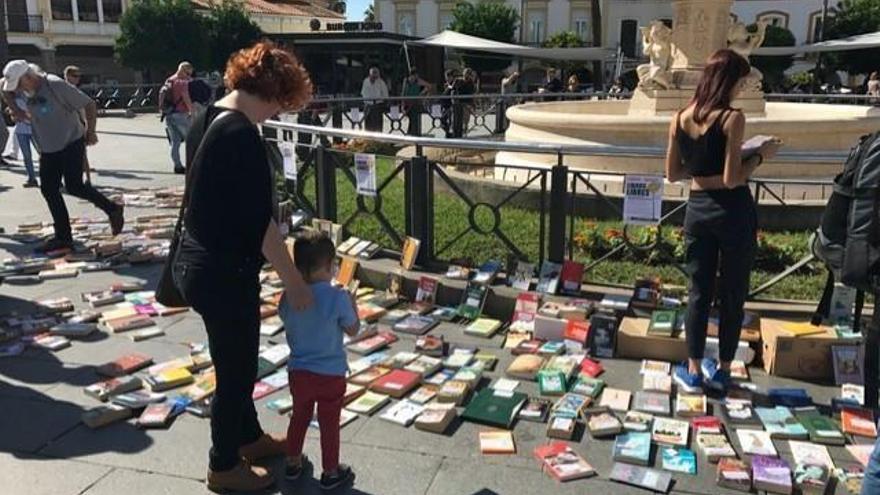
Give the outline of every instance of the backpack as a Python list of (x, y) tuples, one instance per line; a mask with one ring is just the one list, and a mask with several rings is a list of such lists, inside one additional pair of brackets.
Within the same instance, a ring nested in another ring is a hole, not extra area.
[(838, 282), (857, 289), (854, 329), (858, 330), (859, 321), (864, 300), (864, 293), (869, 291), (873, 293), (880, 291), (880, 219), (878, 215), (878, 202), (880, 198), (880, 132), (861, 137), (858, 143), (851, 151), (845, 162), (843, 171), (834, 179), (834, 188), (822, 216), (820, 225), (813, 237), (812, 252), (816, 257), (824, 262), (828, 271), (826, 286), (812, 322), (816, 326), (828, 316), (834, 283)]
[(158, 94), (157, 102), (161, 115), (164, 116), (173, 113), (176, 106), (176, 102), (171, 97), (172, 84), (169, 78), (160, 88)]

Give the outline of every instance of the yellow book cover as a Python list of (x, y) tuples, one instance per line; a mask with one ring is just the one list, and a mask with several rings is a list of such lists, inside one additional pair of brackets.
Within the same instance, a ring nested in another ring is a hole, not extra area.
[(787, 322), (782, 325), (782, 330), (796, 337), (824, 333), (826, 332), (826, 328), (821, 326), (815, 326), (809, 323), (805, 322), (798, 323), (794, 322)]
[(516, 450), (513, 438), (512, 433), (508, 431), (480, 431), (479, 436), (481, 453), (486, 454), (515, 454)]
[(343, 257), (336, 276), (337, 283), (341, 286), (348, 286), (354, 278), (356, 273), (358, 263), (353, 258)]

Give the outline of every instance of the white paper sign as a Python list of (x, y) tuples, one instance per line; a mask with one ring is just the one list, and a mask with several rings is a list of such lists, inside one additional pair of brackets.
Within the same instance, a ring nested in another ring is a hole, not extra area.
[(662, 213), (662, 205), (664, 178), (658, 175), (625, 175), (623, 219), (625, 224), (642, 225), (655, 225), (659, 223)]
[(430, 108), (430, 114), (432, 118), (441, 118), (443, 114), (441, 105), (437, 104), (432, 104)]
[(353, 123), (357, 123), (361, 122), (362, 118), (360, 109), (356, 107), (352, 108), (351, 108), (349, 113), (350, 119)]
[(280, 142), (278, 145), (282, 156), (284, 176), (286, 180), (295, 181), (297, 180), (297, 166), (295, 158), (295, 148), (293, 143), (285, 142)]
[(376, 185), (376, 159), (374, 154), (363, 154), (359, 153), (354, 155), (354, 160), (357, 183), (357, 194), (367, 196), (377, 196)]
[(399, 120), (401, 117), (401, 113), (400, 106), (398, 105), (393, 105), (389, 107), (389, 118), (392, 120)]

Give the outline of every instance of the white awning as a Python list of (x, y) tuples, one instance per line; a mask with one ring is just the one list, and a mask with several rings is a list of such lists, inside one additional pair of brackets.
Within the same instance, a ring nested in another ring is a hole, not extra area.
[(753, 55), (768, 56), (777, 56), (792, 55), (804, 53), (815, 53), (854, 50), (880, 47), (880, 32), (863, 34), (836, 40), (831, 40), (812, 44), (787, 47), (762, 47), (755, 49), (752, 53)]
[(436, 46), (461, 50), (469, 50), (529, 58), (574, 61), (605, 60), (614, 55), (614, 51), (606, 48), (596, 47), (564, 48), (537, 48), (500, 42), (463, 34), (453, 31), (445, 30), (445, 31), (421, 40), (408, 41), (407, 44)]

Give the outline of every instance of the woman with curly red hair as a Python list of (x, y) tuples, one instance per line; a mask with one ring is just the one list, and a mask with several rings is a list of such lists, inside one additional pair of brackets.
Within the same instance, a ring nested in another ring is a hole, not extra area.
[(292, 262), (273, 214), (272, 194), (273, 176), (263, 143), (256, 125), (283, 111), (299, 109), (309, 101), (313, 89), (308, 74), (295, 56), (269, 42), (262, 42), (231, 55), (225, 73), (226, 95), (195, 118), (187, 143), (186, 209), (184, 215), (184, 233), (173, 268), (173, 280), (189, 304), (203, 318), (216, 374), (216, 391), (211, 408), (211, 438), (207, 484), (211, 490), (252, 491), (272, 485), (274, 479), (268, 469), (250, 464), (260, 459), (285, 454), (285, 435), (268, 435), (261, 429), (251, 395), (257, 375), (260, 317), (260, 292), (259, 273), (264, 261), (270, 262), (277, 271), (288, 293), (287, 299), (299, 309), (312, 305), (311, 291)]

